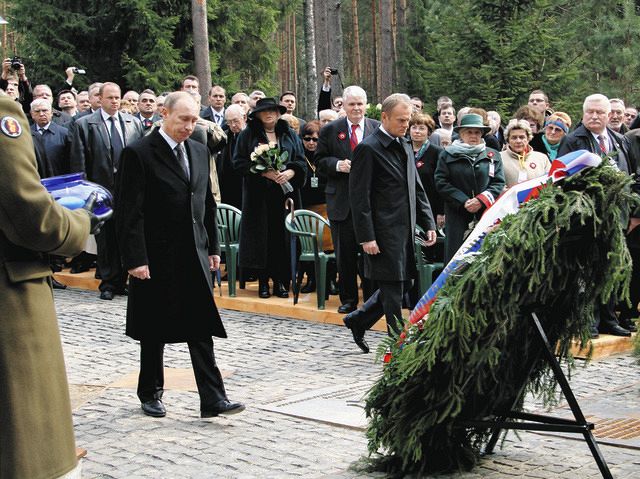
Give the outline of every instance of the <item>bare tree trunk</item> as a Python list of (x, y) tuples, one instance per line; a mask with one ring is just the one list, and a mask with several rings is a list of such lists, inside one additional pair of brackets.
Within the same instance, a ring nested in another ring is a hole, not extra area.
[(283, 52), (285, 56), (285, 78), (286, 80), (282, 87), (282, 91), (290, 90), (291, 78), (291, 25), (290, 18), (288, 15), (285, 19), (286, 24), (285, 33), (285, 42), (286, 48)]
[(317, 98), (318, 92), (316, 57), (315, 48), (316, 42), (315, 38), (314, 11), (314, 0), (304, 0), (304, 26), (305, 48), (306, 74), (306, 105), (305, 112), (307, 117), (315, 116), (317, 105)]
[(379, 72), (380, 81), (379, 100), (382, 100), (392, 93), (394, 63), (392, 29), (392, 0), (381, 0), (380, 7), (380, 22), (381, 26), (380, 31), (380, 40), (379, 47), (380, 55), (378, 55), (379, 63), (379, 68), (382, 64), (382, 59), (385, 59), (385, 63), (389, 66), (383, 73), (381, 67)]
[(396, 62), (397, 66), (396, 86), (399, 91), (405, 91), (406, 87), (404, 69), (403, 65), (398, 60), (406, 54), (407, 9), (407, 0), (397, 0), (396, 6), (397, 14), (397, 23)]
[(316, 69), (316, 75), (319, 75), (322, 70), (327, 66), (329, 66), (328, 47), (330, 41), (328, 36), (327, 21), (327, 0), (319, 0), (314, 2), (314, 7), (315, 13), (314, 17), (315, 23), (315, 37)]
[(291, 32), (291, 42), (292, 50), (291, 48), (292, 61), (292, 89), (295, 93), (296, 98), (300, 97), (299, 96), (298, 74), (297, 61), (297, 34), (296, 15), (294, 11), (291, 15), (291, 21), (292, 25)]
[(194, 53), (195, 73), (199, 80), (201, 97), (204, 105), (206, 103), (211, 86), (211, 72), (209, 52), (207, 16), (207, 5), (206, 0), (192, 0), (193, 47)]
[[(343, 41), (341, 10), (341, 0), (330, 0), (328, 7), (328, 14), (327, 18), (328, 28), (329, 66), (338, 69), (341, 78), (344, 78), (345, 73), (344, 68)], [(341, 85), (334, 85), (335, 94), (342, 94)]]
[(359, 31), (357, 0), (351, 0), (352, 10), (352, 28), (353, 68), (353, 73), (354, 83), (359, 84), (361, 81), (362, 72), (361, 67), (360, 36)]
[(397, 83), (399, 76), (399, 71), (397, 47), (397, 24), (398, 22), (397, 17), (396, 0), (391, 0), (390, 4), (391, 12), (391, 37), (392, 59), (392, 66), (393, 64), (392, 72), (393, 76), (392, 81), (392, 89), (397, 88)]
[(375, 62), (374, 60), (375, 70), (375, 98), (380, 100), (382, 87), (382, 69), (380, 37), (380, 33), (378, 25), (378, 0), (371, 0), (372, 22), (373, 44)]

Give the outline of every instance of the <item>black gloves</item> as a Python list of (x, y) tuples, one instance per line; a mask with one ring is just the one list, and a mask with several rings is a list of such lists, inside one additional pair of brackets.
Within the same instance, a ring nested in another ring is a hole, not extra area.
[(91, 225), (90, 233), (95, 235), (99, 233), (101, 228), (106, 221), (112, 217), (114, 211), (110, 209), (104, 213), (97, 215), (93, 212), (93, 208), (97, 198), (97, 194), (94, 190), (89, 196), (83, 208), (87, 211), (90, 217)]

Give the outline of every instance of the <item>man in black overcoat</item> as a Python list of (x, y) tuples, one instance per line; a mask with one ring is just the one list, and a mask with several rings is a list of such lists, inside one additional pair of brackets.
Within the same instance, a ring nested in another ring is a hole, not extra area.
[(163, 109), (163, 123), (161, 127), (124, 149), (119, 177), (119, 200), (116, 204), (116, 222), (124, 266), (130, 275), (130, 290), (127, 308), (126, 334), (141, 343), (141, 363), (137, 394), (147, 415), (161, 417), (167, 413), (162, 402), (163, 388), (163, 351), (165, 343), (187, 342), (200, 397), (201, 417), (209, 417), (240, 412), (245, 408), (242, 404), (229, 402), (214, 355), (212, 336), (225, 338), (226, 334), (213, 298), (211, 272), (219, 268), (220, 254), (216, 222), (216, 204), (209, 185), (209, 164), (207, 148), (189, 138), (198, 120), (198, 104), (188, 92), (176, 92), (167, 96)]
[[(637, 160), (629, 155), (629, 145), (627, 139), (608, 127), (611, 109), (611, 104), (606, 96), (599, 94), (587, 96), (584, 102), (582, 124), (571, 133), (562, 139), (558, 152), (558, 157), (577, 150), (586, 150), (604, 157), (610, 156), (612, 161), (622, 172), (632, 175), (637, 174)], [(601, 305), (595, 311), (595, 321), (592, 331), (592, 336), (597, 337), (598, 333), (609, 334), (617, 336), (630, 336), (635, 327), (629, 319), (621, 315), (622, 325), (615, 314), (615, 305), (611, 303), (607, 305)], [(638, 232), (636, 232), (626, 240), (634, 240)], [(622, 220), (627, 222), (628, 218)]]
[(365, 252), (364, 273), (366, 278), (376, 281), (379, 288), (364, 305), (361, 309), (347, 315), (343, 321), (352, 332), (354, 341), (365, 353), (370, 350), (364, 339), (364, 332), (385, 315), (389, 331), (400, 332), (403, 296), (411, 288), (411, 281), (416, 272), (414, 246), (416, 223), (427, 233), (426, 244), (430, 246), (436, 243), (435, 223), (430, 206), (415, 165), (413, 151), (405, 136), (412, 113), (412, 105), (408, 96), (403, 94), (393, 94), (385, 99), (382, 105), (382, 124), (373, 134), (363, 140), (355, 150), (349, 182), (349, 196), (357, 240)]
[[(337, 261), (341, 305), (337, 310), (341, 313), (349, 313), (357, 309), (358, 301), (358, 254), (360, 249), (355, 235), (349, 198), (349, 183), (353, 151), (358, 144), (376, 130), (380, 123), (375, 120), (364, 117), (367, 100), (365, 91), (357, 86), (348, 86), (343, 93), (343, 105), (347, 118), (340, 118), (324, 126), (320, 131), (318, 146), (315, 155), (320, 173), (327, 178), (326, 193), (327, 210)], [(371, 295), (373, 289), (368, 281), (363, 280), (363, 292), (365, 300)], [(359, 268), (362, 276), (362, 261)]]

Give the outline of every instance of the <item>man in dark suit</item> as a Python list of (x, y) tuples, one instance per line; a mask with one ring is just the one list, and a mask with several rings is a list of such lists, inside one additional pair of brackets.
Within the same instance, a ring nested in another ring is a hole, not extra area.
[(376, 281), (379, 288), (359, 311), (348, 314), (344, 319), (345, 325), (351, 330), (356, 343), (365, 353), (370, 350), (364, 339), (364, 332), (385, 315), (389, 331), (400, 333), (403, 295), (411, 288), (411, 281), (415, 274), (414, 234), (417, 222), (427, 234), (426, 243), (429, 247), (436, 242), (436, 227), (427, 197), (419, 178), (412, 149), (405, 136), (412, 115), (413, 107), (409, 97), (403, 94), (393, 94), (384, 100), (381, 114), (382, 124), (374, 133), (363, 140), (355, 150), (349, 180), (349, 195), (356, 236), (365, 253), (364, 272), (366, 278)]
[(201, 417), (210, 417), (241, 412), (245, 406), (228, 401), (220, 371), (215, 363), (212, 336), (226, 338), (226, 333), (214, 302), (211, 272), (219, 268), (220, 254), (216, 221), (216, 205), (209, 186), (209, 161), (206, 147), (190, 139), (198, 118), (198, 104), (188, 92), (174, 92), (167, 97), (164, 105), (162, 126), (124, 150), (119, 180), (119, 200), (116, 206), (117, 227), (124, 265), (131, 277), (131, 289), (127, 307), (127, 335), (141, 342), (141, 363), (137, 394), (145, 414), (156, 417), (164, 416), (166, 411), (161, 399), (163, 394), (163, 351), (165, 343), (187, 342), (200, 397)]
[(52, 121), (52, 108), (50, 103), (44, 99), (36, 99), (31, 104), (31, 116), (34, 123), (30, 127), (33, 137), (41, 137), (34, 142), (39, 153), (44, 153), (43, 161), (44, 167), (42, 173), (46, 173), (43, 177), (60, 175), (69, 173), (68, 152), (68, 129), (53, 122)]
[(155, 122), (160, 120), (161, 116), (157, 112), (156, 96), (153, 90), (145, 89), (140, 93), (138, 103), (138, 112), (134, 115), (141, 123), (145, 132), (149, 130)]
[[(367, 100), (365, 91), (357, 86), (348, 86), (343, 93), (344, 106), (346, 117), (334, 121), (324, 126), (320, 131), (316, 157), (320, 174), (327, 176), (326, 196), (328, 217), (330, 221), (338, 268), (341, 306), (338, 308), (338, 312), (345, 314), (356, 310), (358, 302), (358, 288), (357, 284), (359, 247), (355, 235), (349, 200), (349, 182), (353, 152), (358, 143), (378, 129), (379, 121), (364, 118)], [(366, 280), (363, 285), (365, 301), (374, 290)]]
[(225, 120), (225, 113), (226, 91), (220, 85), (215, 85), (211, 87), (208, 95), (209, 107), (202, 109), (200, 115), (202, 118), (217, 124), (218, 126), (223, 127), (226, 125)]
[[(584, 102), (582, 124), (571, 133), (562, 139), (558, 152), (559, 157), (576, 150), (586, 150), (604, 157), (614, 154), (611, 160), (622, 172), (634, 175), (637, 171), (637, 160), (629, 155), (628, 142), (625, 138), (608, 127), (611, 109), (610, 102), (606, 96), (599, 94), (595, 94), (587, 97)], [(615, 314), (615, 305), (611, 304), (601, 306), (595, 310), (596, 319), (592, 332), (592, 336), (597, 337), (599, 333), (621, 336), (630, 336), (630, 330), (621, 326)], [(635, 329), (632, 322), (625, 322), (625, 326)]]
[[(85, 172), (88, 180), (98, 183), (115, 194), (116, 177), (120, 164), (120, 158), (123, 148), (144, 135), (139, 120), (128, 114), (119, 113), (121, 89), (116, 83), (106, 82), (99, 90), (101, 106), (96, 112), (77, 119), (71, 133), (71, 150), (70, 159), (72, 172)], [(109, 221), (96, 237), (98, 253), (97, 264), (101, 278), (100, 291), (100, 299), (112, 300), (115, 294), (126, 294), (125, 284), (126, 275), (121, 266), (120, 257), (113, 222)], [(117, 204), (117, 196), (113, 199)]]

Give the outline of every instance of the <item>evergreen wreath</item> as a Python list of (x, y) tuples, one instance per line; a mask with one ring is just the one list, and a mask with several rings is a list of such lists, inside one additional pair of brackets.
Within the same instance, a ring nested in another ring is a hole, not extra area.
[[(369, 443), (368, 468), (398, 474), (470, 469), (477, 463), (482, 448), (490, 438), (490, 430), (456, 427), (456, 420), (481, 419), (512, 409), (513, 402), (523, 389), (542, 397), (547, 405), (554, 401), (556, 384), (549, 368), (541, 359), (542, 351), (529, 312), (536, 312), (552, 345), (557, 342), (559, 358), (572, 364), (570, 349), (572, 339), (579, 338), (584, 348), (589, 339), (595, 307), (611, 300), (628, 300), (631, 260), (622, 226), (630, 208), (638, 203), (630, 190), (631, 178), (604, 162), (599, 166), (543, 188), (538, 199), (525, 203), (517, 214), (507, 216), (496, 230), (488, 234), (478, 254), (469, 260), (446, 281), (423, 324), (412, 326), (402, 347), (394, 338), (387, 339), (379, 351), (391, 348), (392, 359), (366, 397), (366, 412), (370, 420), (367, 432)], [(514, 409), (522, 409), (522, 400)]]

